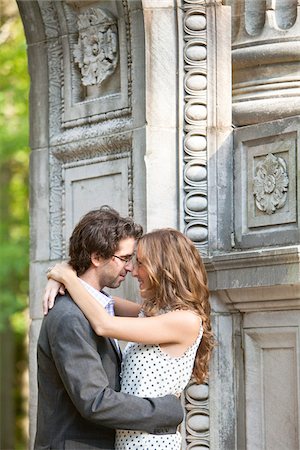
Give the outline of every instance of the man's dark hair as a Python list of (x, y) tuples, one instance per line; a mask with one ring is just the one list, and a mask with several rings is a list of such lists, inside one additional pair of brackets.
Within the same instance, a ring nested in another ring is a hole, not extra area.
[(121, 240), (130, 237), (132, 237), (137, 240), (142, 236), (143, 231), (142, 226), (135, 223), (132, 218), (128, 217), (124, 218), (115, 210), (105, 205), (99, 209), (91, 211), (84, 215), (74, 229), (69, 242), (69, 248), (70, 264), (76, 271), (78, 275), (82, 275), (91, 265), (91, 256), (94, 252), (100, 257), (104, 259), (108, 259), (113, 256), (117, 249)]

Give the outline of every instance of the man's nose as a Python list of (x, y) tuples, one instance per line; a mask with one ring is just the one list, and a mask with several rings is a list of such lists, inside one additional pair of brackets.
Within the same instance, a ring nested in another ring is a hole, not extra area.
[(134, 267), (133, 262), (131, 259), (130, 262), (129, 260), (127, 264), (126, 262), (125, 269), (127, 272), (132, 272)]

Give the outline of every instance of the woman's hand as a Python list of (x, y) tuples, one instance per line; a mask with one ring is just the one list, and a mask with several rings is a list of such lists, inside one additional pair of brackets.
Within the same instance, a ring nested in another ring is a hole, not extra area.
[(75, 277), (77, 277), (77, 275), (74, 269), (66, 262), (61, 262), (63, 263), (58, 263), (53, 266), (48, 272), (47, 275), (48, 279), (53, 279), (57, 281), (62, 284), (67, 285), (68, 282)]
[(64, 295), (65, 291), (64, 285), (57, 281), (53, 279), (49, 279), (46, 285), (44, 293), (43, 302), (43, 311), (44, 315), (47, 315), (48, 311), (53, 307), (55, 300), (56, 297), (58, 293), (62, 295)]
[(46, 315), (53, 306), (57, 295), (59, 293), (64, 296), (65, 290), (65, 286), (68, 282), (71, 277), (77, 277), (76, 273), (66, 261), (61, 263), (57, 264), (50, 269), (47, 274), (48, 280), (45, 290), (43, 301), (43, 307), (44, 315)]

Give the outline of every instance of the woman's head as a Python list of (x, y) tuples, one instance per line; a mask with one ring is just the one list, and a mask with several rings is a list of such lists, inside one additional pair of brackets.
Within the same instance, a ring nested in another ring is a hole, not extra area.
[(139, 241), (137, 249), (137, 263), (132, 274), (140, 281), (141, 294), (144, 300), (143, 307), (146, 315), (155, 315), (161, 310), (189, 309), (200, 315), (202, 319), (203, 331), (202, 343), (199, 348), (194, 369), (194, 377), (201, 383), (208, 373), (208, 362), (213, 344), (213, 336), (211, 331), (210, 316), (209, 291), (207, 284), (207, 276), (204, 264), (198, 251), (190, 239), (176, 229), (167, 228), (155, 230), (143, 236)]
[[(156, 306), (160, 309), (166, 309), (187, 308), (194, 309), (193, 304), (195, 300), (199, 298), (200, 290), (202, 295), (208, 296), (207, 277), (205, 268), (199, 253), (192, 242), (182, 233), (174, 229), (168, 228), (156, 230), (145, 235), (140, 240), (137, 249), (137, 265), (134, 271), (134, 275), (139, 279), (138, 272), (142, 270), (147, 273), (149, 279), (147, 283), (141, 283), (141, 293), (149, 308), (152, 304), (154, 299)], [(152, 299), (148, 303), (147, 299)]]

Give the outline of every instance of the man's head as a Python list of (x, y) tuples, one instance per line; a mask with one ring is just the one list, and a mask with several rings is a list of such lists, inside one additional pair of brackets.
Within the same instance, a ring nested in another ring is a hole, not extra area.
[(115, 253), (118, 253), (119, 248), (126, 238), (131, 238), (131, 241), (138, 240), (141, 236), (143, 231), (141, 226), (137, 224), (129, 217), (124, 218), (115, 210), (107, 206), (103, 206), (99, 209), (91, 211), (84, 215), (74, 229), (70, 239), (69, 252), (71, 266), (74, 268), (79, 276), (85, 273), (90, 267), (92, 263), (92, 258), (98, 257), (101, 260), (108, 260), (114, 257)]

